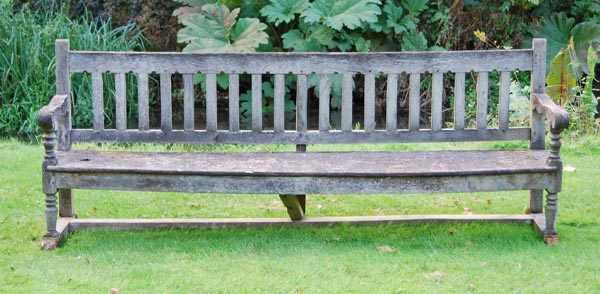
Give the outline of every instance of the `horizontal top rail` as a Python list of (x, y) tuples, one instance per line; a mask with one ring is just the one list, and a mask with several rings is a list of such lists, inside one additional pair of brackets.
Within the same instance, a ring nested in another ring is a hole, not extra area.
[(69, 72), (160, 73), (194, 73), (261, 74), (265, 73), (278, 74), (308, 74), (315, 73), (322, 74), (345, 73), (415, 73), (466, 72), (511, 71), (518, 70), (527, 71), (533, 68), (533, 49), (528, 49), (509, 50), (418, 52), (325, 53), (217, 53), (143, 52), (113, 52), (69, 51)]

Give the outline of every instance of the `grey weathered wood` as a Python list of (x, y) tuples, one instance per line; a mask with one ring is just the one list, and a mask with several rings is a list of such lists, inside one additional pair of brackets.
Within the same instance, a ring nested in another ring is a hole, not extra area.
[(442, 105), (443, 99), (442, 95), (443, 89), (443, 73), (432, 73), (432, 89), (431, 112), (431, 127), (432, 131), (440, 131), (442, 128)]
[(300, 220), (304, 218), (304, 210), (301, 203), (296, 195), (280, 195), (280, 198), (287, 209), (288, 215), (289, 215), (291, 220), (296, 220), (294, 221)]
[(296, 109), (296, 130), (299, 132), (306, 132), (308, 128), (308, 115), (307, 117), (308, 109), (308, 94), (307, 75), (297, 75)]
[(206, 124), (208, 132), (217, 132), (217, 91), (216, 89), (217, 85), (217, 81), (216, 74), (206, 74)]
[(285, 76), (280, 74), (275, 75), (274, 84), (274, 130), (276, 132), (283, 132), (285, 128)]
[(403, 129), (393, 133), (377, 130), (368, 134), (363, 131), (355, 131), (349, 132), (334, 130), (328, 132), (308, 131), (304, 133), (289, 131), (282, 133), (276, 133), (269, 131), (258, 133), (247, 131), (232, 132), (222, 131), (211, 133), (203, 131), (188, 132), (172, 131), (167, 133), (153, 130), (143, 132), (137, 131), (126, 131), (118, 133), (108, 130), (101, 132), (90, 130), (75, 129), (71, 133), (74, 142), (112, 142), (116, 141), (133, 143), (138, 142), (169, 143), (232, 144), (348, 144), (389, 143), (400, 142), (404, 143), (427, 142), (458, 142), (483, 141), (529, 140), (531, 133), (529, 128), (512, 128), (508, 130), (489, 129), (485, 130), (470, 129), (461, 131), (446, 129), (436, 132), (431, 132), (426, 129), (410, 132)]
[(183, 74), (183, 78), (184, 88), (183, 92), (184, 96), (184, 130), (191, 131), (195, 129), (194, 118), (194, 93), (193, 74)]
[(374, 131), (375, 127), (375, 75), (372, 73), (365, 73), (364, 90), (364, 128), (365, 132), (370, 132)]
[(465, 72), (456, 72), (455, 74), (454, 105), (454, 126), (456, 130), (463, 130), (465, 127)]
[(100, 131), (104, 129), (104, 109), (103, 88), (103, 84), (102, 73), (95, 72), (91, 74), (92, 80), (92, 97), (93, 127), (95, 131)]
[(500, 78), (499, 97), (499, 107), (498, 111), (499, 129), (508, 129), (509, 125), (509, 117), (510, 85), (510, 72), (501, 72)]
[(160, 85), (161, 117), (161, 129), (166, 132), (171, 131), (172, 129), (172, 101), (171, 74), (166, 73), (162, 73), (160, 76)]
[(232, 132), (236, 132), (240, 130), (239, 125), (239, 75), (235, 74), (231, 74), (229, 77), (229, 98), (228, 96), (229, 102), (229, 130)]
[[(534, 39), (532, 44), (533, 54), (533, 66), (531, 76), (531, 93), (545, 93), (546, 59), (546, 39)], [(530, 149), (545, 149), (545, 122), (542, 114), (535, 111), (534, 102), (531, 98), (531, 114), (530, 121), (532, 136), (530, 144)]]
[(342, 108), (341, 127), (342, 131), (351, 131), (353, 128), (352, 122), (352, 118), (353, 84), (353, 78), (352, 74), (347, 73), (342, 75)]
[(488, 104), (489, 88), (489, 78), (488, 72), (479, 72), (477, 78), (477, 83), (476, 87), (477, 93), (477, 102), (476, 125), (477, 129), (486, 129), (487, 127)]
[[(115, 231), (128, 230), (142, 230), (173, 229), (177, 228), (184, 229), (216, 229), (239, 228), (259, 228), (284, 226), (313, 227), (328, 227), (341, 224), (357, 226), (375, 226), (399, 224), (419, 224), (429, 222), (443, 223), (452, 222), (482, 222), (531, 224), (534, 220), (531, 215), (475, 215), (394, 215), (372, 216), (330, 217), (315, 217), (305, 218), (300, 221), (294, 221), (289, 218), (230, 218), (208, 219), (91, 219), (58, 219), (64, 223), (68, 223), (68, 232), (78, 232), (93, 229), (106, 229)], [(545, 224), (545, 218), (536, 216), (537, 223)]]
[(326, 74), (321, 74), (319, 80), (319, 130), (323, 132), (329, 131), (330, 127), (330, 99), (331, 83), (330, 76)]
[(326, 74), (369, 72), (421, 73), (428, 72), (474, 72), (495, 70), (504, 71), (513, 71), (517, 69), (527, 71), (532, 69), (532, 49), (521, 50), (451, 51), (442, 52), (334, 53), (242, 53), (202, 53), (158, 52), (90, 52), (74, 51), (70, 55), (69, 71), (74, 72), (89, 72), (102, 71), (106, 72), (165, 73), (193, 73), (197, 72), (210, 73), (261, 74), (267, 72), (274, 74), (309, 74), (315, 72)]
[(391, 132), (397, 130), (397, 112), (398, 80), (398, 75), (393, 73), (387, 74), (386, 108), (386, 130)]
[(420, 74), (410, 74), (409, 83), (409, 129), (414, 132), (420, 128)]
[(120, 131), (127, 129), (127, 120), (126, 97), (126, 82), (124, 73), (116, 73), (115, 76), (115, 109), (116, 129)]
[(69, 40), (58, 40), (55, 42), (56, 64), (55, 72), (56, 74), (56, 95), (67, 95), (67, 104), (66, 115), (61, 119), (56, 121), (57, 145), (58, 150), (66, 151), (71, 149), (70, 131), (72, 127), (72, 120), (71, 116), (72, 110), (72, 104), (70, 96), (71, 90), (69, 68), (73, 63), (71, 59)]
[(252, 77), (251, 87), (252, 87), (251, 105), (252, 111), (252, 130), (255, 132), (262, 132), (262, 76), (258, 74), (254, 74)]
[(149, 129), (149, 80), (147, 74), (138, 74), (138, 108), (138, 129), (141, 131), (145, 131)]
[[(52, 250), (68, 232), (92, 226), (117, 229), (128, 228), (260, 226), (266, 224), (327, 225), (339, 222), (366, 224), (407, 223), (425, 221), (512, 221), (533, 223), (548, 244), (558, 240), (555, 226), (558, 197), (562, 183), (562, 162), (560, 158), (561, 132), (569, 123), (568, 113), (554, 103), (544, 92), (545, 41), (534, 40), (534, 49), (457, 52), (343, 53), (262, 53), (240, 54), (69, 52), (68, 41), (57, 42), (57, 89), (66, 93), (54, 97), (37, 115), (44, 134), (44, 154), (42, 187), (45, 197), (47, 229), (42, 246)], [(124, 220), (84, 221), (56, 216), (75, 216), (71, 189), (85, 189), (247, 194), (252, 193), (280, 194), (292, 219), (303, 219), (295, 222), (274, 219), (244, 220), (156, 220), (138, 221)], [(507, 190), (530, 190), (529, 215), (515, 216), (411, 216), (304, 219), (306, 194), (379, 194), (502, 191)], [(128, 142), (226, 144), (295, 144), (299, 152), (282, 152), (208, 153), (196, 152), (174, 153), (85, 151), (69, 151), (71, 140), (86, 142)], [(531, 140), (531, 150), (484, 151), (340, 152), (305, 152), (307, 144), (339, 144), (498, 141), (503, 140)], [(94, 129), (70, 129), (69, 72), (85, 71), (92, 74)], [(508, 128), (510, 72), (516, 70), (532, 71), (532, 127)], [(192, 75), (199, 72), (207, 75), (207, 130), (195, 130), (193, 123), (193, 98)], [(117, 109), (116, 130), (106, 130), (103, 125), (102, 76), (105, 72), (115, 75)], [(139, 130), (126, 129), (125, 77), (130, 72), (138, 74)], [(284, 130), (284, 74), (297, 74), (297, 130)], [(342, 74), (342, 130), (329, 130), (330, 74)], [(251, 75), (252, 130), (239, 130), (239, 75), (243, 73)], [(262, 77), (265, 73), (275, 75), (274, 130), (262, 130)], [(160, 73), (161, 130), (149, 130), (148, 99), (148, 73)], [(182, 72), (184, 81), (184, 130), (172, 130), (171, 76)], [(465, 72), (477, 72), (477, 129), (465, 129)], [(229, 74), (229, 130), (218, 130), (216, 74)], [(455, 73), (455, 126), (451, 129), (443, 127), (443, 77), (446, 72)], [(375, 73), (387, 73), (386, 129), (375, 130)], [(397, 130), (398, 76), (401, 72), (409, 74), (409, 129)], [(499, 128), (487, 128), (489, 89), (488, 73), (492, 71), (500, 71)], [(431, 129), (420, 129), (420, 91), (422, 74), (432, 74)], [(309, 130), (308, 109), (308, 74), (319, 74), (319, 130)], [(364, 130), (353, 130), (353, 77), (364, 73)], [(545, 121), (551, 128), (550, 151), (538, 150), (544, 148)], [(545, 212), (542, 215), (543, 190), (548, 191)]]

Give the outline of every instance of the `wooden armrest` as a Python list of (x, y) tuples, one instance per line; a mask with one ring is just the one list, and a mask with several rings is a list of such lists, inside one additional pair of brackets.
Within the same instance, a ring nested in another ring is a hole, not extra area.
[(41, 108), (38, 113), (38, 124), (44, 132), (48, 133), (53, 131), (55, 127), (55, 123), (59, 119), (67, 114), (68, 110), (68, 95), (55, 95), (51, 100), (49, 104)]
[(533, 105), (536, 111), (544, 116), (546, 120), (550, 121), (550, 127), (560, 131), (568, 127), (569, 123), (569, 115), (567, 111), (563, 108), (556, 104), (554, 102), (546, 93), (532, 93), (532, 99)]

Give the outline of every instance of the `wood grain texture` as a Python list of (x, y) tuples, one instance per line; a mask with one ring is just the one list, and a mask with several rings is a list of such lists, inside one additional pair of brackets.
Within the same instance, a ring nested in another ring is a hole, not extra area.
[(375, 75), (371, 73), (366, 73), (364, 80), (364, 128), (365, 132), (371, 132), (375, 130), (375, 85)]
[(231, 74), (233, 75), (229, 75), (229, 98), (228, 96), (229, 102), (229, 130), (232, 132), (236, 132), (240, 130), (239, 123), (239, 75), (235, 74)]
[(420, 126), (420, 74), (411, 74), (409, 80), (409, 130), (414, 131), (419, 130)]
[(252, 77), (251, 87), (252, 87), (251, 101), (252, 117), (252, 130), (255, 132), (262, 132), (262, 98), (263, 100), (262, 93), (262, 76), (259, 74), (253, 74)]
[(275, 75), (274, 82), (274, 111), (273, 109), (274, 131), (277, 132), (283, 132), (285, 129), (285, 76), (280, 74)]
[(217, 79), (216, 74), (207, 74), (206, 77), (206, 124), (208, 132), (217, 132)]
[(464, 130), (465, 126), (465, 72), (455, 72), (455, 82), (454, 95), (455, 99), (454, 104), (455, 102), (454, 109), (454, 128), (457, 130)]
[(443, 90), (443, 73), (433, 73), (432, 76), (432, 89), (431, 112), (431, 127), (432, 131), (436, 132), (442, 129), (443, 116), (442, 118), (442, 110), (443, 96), (442, 98)]
[(171, 74), (164, 73), (160, 75), (160, 96), (161, 106), (160, 104), (161, 112), (161, 129), (166, 132), (171, 131), (172, 129), (172, 97), (171, 78)]
[(387, 76), (386, 106), (386, 131), (392, 132), (397, 130), (397, 107), (398, 101), (397, 103), (398, 89), (398, 75), (390, 73)]
[(477, 83), (476, 87), (477, 95), (477, 102), (476, 125), (477, 129), (487, 129), (488, 113), (488, 107), (489, 85), (489, 76), (488, 72), (479, 72), (477, 76)]
[(126, 82), (124, 73), (118, 73), (114, 75), (115, 81), (115, 108), (116, 130), (122, 131), (127, 129), (127, 117), (126, 94)]
[(321, 74), (319, 78), (319, 131), (325, 132), (329, 131), (330, 127), (330, 102), (331, 84), (330, 75), (326, 74)]
[(184, 100), (184, 130), (188, 131), (192, 131), (195, 129), (194, 116), (194, 91), (193, 74), (183, 74), (183, 82), (184, 90), (183, 88)]
[(159, 143), (189, 143), (212, 144), (349, 144), (387, 143), (446, 142), (495, 141), (518, 140), (530, 140), (531, 130), (527, 128), (512, 128), (508, 130), (488, 129), (484, 130), (470, 129), (459, 131), (444, 129), (438, 132), (432, 132), (427, 129), (416, 131), (399, 130), (392, 133), (380, 130), (369, 133), (362, 131), (346, 131), (332, 130), (328, 132), (310, 131), (303, 133), (292, 131), (277, 133), (270, 131), (257, 132), (249, 131), (230, 132), (226, 131), (221, 131), (210, 133), (204, 131), (184, 132), (177, 130), (166, 132), (159, 130), (152, 130), (143, 132), (135, 131), (116, 132), (109, 130), (98, 132), (91, 130), (76, 129), (71, 131), (71, 135), (74, 142), (112, 142), (116, 141), (130, 143), (140, 142)]
[(103, 81), (101, 73), (92, 73), (91, 77), (92, 79), (92, 102), (93, 122), (93, 126), (94, 130), (99, 131), (104, 130), (104, 110), (103, 87)]
[(297, 132), (306, 132), (308, 128), (308, 92), (307, 75), (297, 75), (296, 108), (296, 128)]
[(352, 120), (353, 96), (352, 94), (353, 92), (353, 74), (343, 74), (342, 79), (342, 108), (341, 127), (342, 131), (350, 132), (353, 129)]
[(137, 74), (138, 81), (137, 79), (138, 85), (137, 83), (138, 89), (138, 129), (141, 131), (145, 131), (149, 130), (149, 83), (148, 85), (149, 80), (147, 74)]
[(461, 72), (498, 70), (503, 71), (513, 71), (517, 69), (524, 71), (532, 70), (532, 49), (521, 50), (450, 51), (442, 52), (414, 52), (332, 53), (234, 53), (191, 53), (169, 52), (97, 52), (71, 51), (69, 68), (70, 72), (107, 72), (164, 73), (207, 73), (262, 74), (268, 72), (272, 74), (300, 74), (321, 73), (327, 74), (340, 73), (377, 73), (381, 72), (408, 73), (441, 72), (457, 71)]
[[(531, 93), (545, 93), (546, 60), (546, 39), (534, 39), (532, 43), (533, 54), (531, 80)], [(546, 145), (545, 140), (546, 135), (545, 128), (545, 121), (542, 113), (535, 111), (534, 99), (532, 95), (531, 104), (531, 114), (530, 121), (532, 136), (530, 144), (530, 148), (535, 149), (544, 149)]]

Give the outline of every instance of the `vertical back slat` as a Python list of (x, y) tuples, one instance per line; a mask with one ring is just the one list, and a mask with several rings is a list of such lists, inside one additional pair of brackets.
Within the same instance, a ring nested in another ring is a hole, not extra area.
[(231, 74), (229, 77), (229, 131), (234, 132), (239, 132), (239, 75), (235, 74)]
[(172, 99), (171, 78), (171, 74), (167, 73), (160, 73), (160, 89), (161, 111), (161, 127), (162, 131), (172, 131)]
[(262, 76), (259, 74), (253, 74), (252, 77), (251, 88), (252, 86), (252, 103), (251, 101), (252, 109), (252, 130), (255, 132), (262, 132)]
[(208, 132), (217, 132), (217, 89), (216, 91), (217, 83), (216, 74), (206, 74), (206, 124)]
[(456, 72), (455, 75), (454, 103), (454, 128), (457, 130), (463, 130), (465, 127), (465, 72)]
[[(546, 39), (534, 39), (532, 43), (533, 55), (533, 68), (531, 74), (531, 93), (545, 93), (545, 87), (547, 43)], [(534, 110), (533, 104), (531, 106), (531, 136), (530, 149), (545, 149), (545, 120), (542, 114)], [(531, 98), (531, 104), (534, 101)]]
[(149, 86), (148, 82), (149, 80), (147, 74), (141, 73), (137, 75), (138, 79), (138, 85), (137, 83), (138, 91), (138, 126), (139, 130), (144, 131), (149, 129)]
[(319, 131), (324, 132), (329, 131), (330, 125), (330, 94), (331, 84), (330, 75), (322, 74), (319, 79)]
[(103, 90), (103, 84), (102, 73), (98, 72), (94, 72), (91, 74), (92, 78), (92, 96), (93, 102), (92, 100), (93, 114), (93, 126), (94, 130), (99, 131), (104, 129), (104, 113)]
[(283, 132), (285, 128), (285, 76), (281, 74), (275, 75), (274, 94), (274, 132)]
[(344, 73), (342, 79), (342, 110), (341, 125), (342, 131), (352, 131), (352, 89), (353, 75), (350, 73)]
[(307, 84), (307, 75), (297, 75), (297, 105), (296, 128), (298, 132), (307, 132), (307, 114), (308, 110), (307, 93), (308, 89)]
[(126, 122), (127, 118), (126, 101), (126, 89), (125, 73), (115, 73), (115, 107), (116, 115), (115, 113), (116, 121), (116, 129), (121, 131), (127, 129)]
[(387, 75), (386, 113), (386, 128), (388, 132), (397, 131), (397, 97), (398, 75), (391, 73)]
[(477, 106), (476, 125), (477, 129), (486, 129), (487, 127), (488, 100), (489, 91), (488, 72), (479, 72), (477, 79)]
[(374, 131), (375, 127), (375, 75), (372, 73), (365, 73), (364, 98), (364, 128), (365, 132), (370, 132)]
[(431, 113), (431, 127), (432, 131), (440, 131), (442, 128), (442, 105), (443, 99), (442, 95), (443, 91), (443, 73), (432, 73), (432, 90)]
[(420, 74), (416, 73), (411, 73), (409, 80), (409, 129), (412, 131), (419, 130), (420, 120)]
[(188, 73), (187, 74), (183, 74), (184, 92), (184, 130), (188, 131), (192, 131), (195, 129), (194, 120), (194, 92), (193, 75)]
[(510, 72), (501, 72), (500, 78), (499, 101), (499, 129), (508, 129), (509, 125), (509, 107), (510, 101), (509, 103), (510, 97)]

